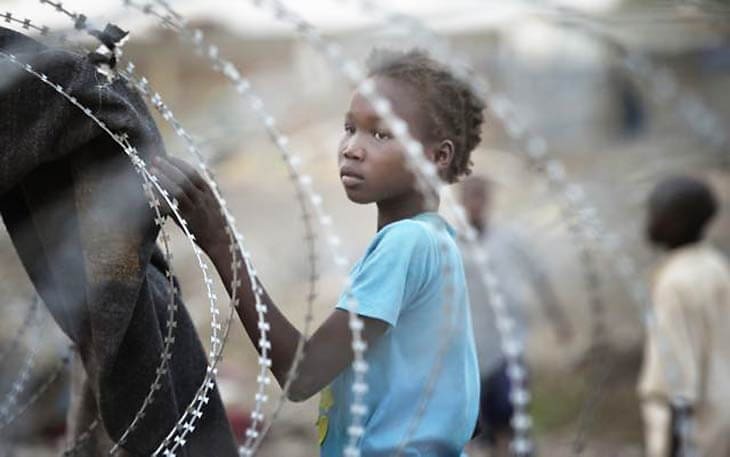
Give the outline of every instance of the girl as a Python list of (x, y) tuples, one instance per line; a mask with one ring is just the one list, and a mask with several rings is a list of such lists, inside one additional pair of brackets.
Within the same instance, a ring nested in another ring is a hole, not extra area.
[[(362, 336), (369, 348), (366, 352), (368, 390), (363, 401), (367, 406), (359, 448), (363, 456), (391, 455), (408, 433), (409, 425), (419, 409), (422, 394), (437, 359), (443, 327), (443, 299), (451, 299), (459, 330), (450, 338), (443, 364), (418, 427), (410, 436), (403, 455), (430, 456), (458, 456), (474, 431), (479, 399), (479, 379), (462, 262), (451, 227), (437, 214), (438, 198), (426, 198), (416, 189), (415, 178), (406, 166), (404, 150), (364, 96), (356, 91), (345, 115), (343, 136), (337, 155), (341, 180), (348, 198), (355, 203), (377, 205), (377, 233), (363, 256), (351, 269), (352, 295), (364, 324)], [(456, 78), (449, 70), (418, 50), (405, 53), (374, 52), (369, 61), (369, 74), (378, 92), (389, 100), (396, 115), (408, 123), (411, 135), (423, 144), (427, 158), (435, 164), (442, 179), (450, 183), (470, 172), (470, 153), (480, 141), (483, 104), (466, 83)], [(347, 444), (352, 402), (353, 356), (348, 312), (351, 296), (344, 294), (328, 318), (306, 342), (304, 358), (289, 393), (289, 399), (300, 402), (322, 391), (319, 425), (321, 456), (341, 457)], [(223, 221), (210, 189), (192, 167), (179, 160), (159, 158), (155, 170), (163, 186), (177, 198), (182, 213), (199, 244), (213, 262), (227, 288), (231, 286), (231, 256)], [(300, 335), (264, 292), (270, 326), (272, 372), (280, 385), (284, 385)], [(252, 343), (259, 341), (254, 295), (250, 289), (245, 269), (241, 269), (238, 314)], [(452, 281), (453, 292), (447, 291), (446, 279)], [(448, 268), (448, 279), (442, 274)]]

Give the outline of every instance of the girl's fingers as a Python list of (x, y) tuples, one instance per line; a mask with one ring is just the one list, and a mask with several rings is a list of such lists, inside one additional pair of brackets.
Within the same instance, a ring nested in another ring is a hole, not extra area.
[(200, 190), (205, 191), (208, 189), (208, 185), (201, 175), (194, 167), (184, 160), (172, 157), (167, 157), (166, 159), (169, 163), (178, 168), (178, 170), (182, 172), (193, 185)]
[[(152, 167), (153, 174), (157, 177), (159, 185), (168, 192), (170, 196), (176, 199), (183, 210), (193, 208), (194, 206), (193, 202), (183, 190), (178, 183), (169, 178), (165, 172), (157, 168)], [(165, 214), (170, 215), (173, 213), (165, 204), (162, 210)]]
[(157, 157), (154, 162), (155, 165), (161, 173), (165, 175), (168, 180), (174, 183), (191, 202), (196, 202), (200, 191), (197, 186), (194, 185), (185, 173), (174, 164), (163, 158)]

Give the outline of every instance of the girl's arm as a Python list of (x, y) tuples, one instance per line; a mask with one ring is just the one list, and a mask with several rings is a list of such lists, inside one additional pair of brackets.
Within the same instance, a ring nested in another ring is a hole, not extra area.
[[(229, 249), (229, 238), (225, 231), (225, 220), (211, 190), (201, 176), (186, 162), (170, 158), (156, 158), (153, 170), (161, 185), (178, 200), (178, 207), (190, 230), (195, 236), (198, 244), (206, 253), (214, 264), (229, 294), (232, 295), (231, 284), (233, 276), (232, 255)], [(298, 368), (298, 375), (292, 382), (288, 396), (291, 401), (303, 401), (315, 394), (330, 383), (353, 360), (352, 335), (349, 326), (349, 315), (346, 311), (334, 310), (326, 320), (305, 343), (303, 359)], [(266, 318), (270, 325), (269, 339), (271, 343), (270, 357), (272, 361), (271, 371), (281, 386), (285, 385), (286, 377), (293, 362), (300, 333), (276, 307), (262, 285), (262, 301), (267, 307)], [(236, 294), (239, 299), (237, 313), (251, 341), (259, 351), (260, 332), (258, 326), (258, 314), (255, 308), (256, 301), (245, 266), (240, 266), (237, 272), (240, 282)], [(370, 344), (387, 330), (388, 323), (375, 319), (362, 317), (364, 324), (362, 336)], [(236, 258), (242, 259), (241, 252), (236, 252)]]

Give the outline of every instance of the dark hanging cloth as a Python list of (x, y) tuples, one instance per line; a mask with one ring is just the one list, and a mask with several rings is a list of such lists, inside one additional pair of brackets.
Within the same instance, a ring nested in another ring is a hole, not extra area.
[[(92, 449), (95, 442), (117, 441), (133, 419), (147, 393), (160, 360), (168, 305), (171, 297), (166, 275), (167, 267), (156, 245), (157, 228), (141, 186), (142, 182), (120, 147), (79, 109), (42, 82), (0, 56), (0, 212), (24, 268), (59, 326), (76, 344), (85, 380), (72, 423), (73, 432), (82, 434), (98, 413), (101, 425), (79, 455), (104, 455), (108, 449)], [(0, 27), (0, 49), (33, 66), (88, 107), (116, 133), (125, 132), (144, 160), (164, 152), (161, 137), (141, 98), (119, 80), (110, 83), (85, 56), (46, 47), (18, 33)], [(178, 295), (177, 327), (168, 371), (162, 378), (161, 387), (146, 414), (123, 447), (131, 455), (149, 456), (168, 433), (193, 397), (206, 371), (206, 355), (193, 325)], [(213, 390), (203, 415), (178, 456), (234, 456), (238, 453), (217, 389)]]

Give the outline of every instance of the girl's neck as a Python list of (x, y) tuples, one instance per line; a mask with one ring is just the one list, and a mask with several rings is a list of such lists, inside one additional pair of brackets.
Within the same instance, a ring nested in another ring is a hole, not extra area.
[(400, 196), (396, 198), (384, 200), (377, 202), (378, 211), (377, 230), (379, 231), (388, 224), (412, 217), (425, 212), (433, 212), (438, 211), (439, 203), (439, 197), (434, 195), (428, 204), (422, 195), (419, 191), (415, 191), (405, 196)]

